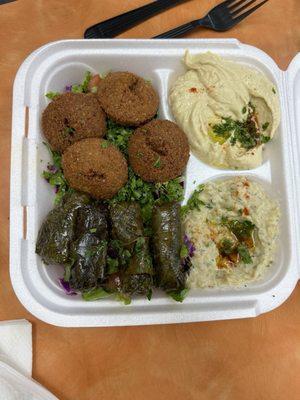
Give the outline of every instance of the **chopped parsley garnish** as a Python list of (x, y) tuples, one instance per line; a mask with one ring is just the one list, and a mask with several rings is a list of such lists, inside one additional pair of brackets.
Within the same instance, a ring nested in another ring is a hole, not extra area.
[(103, 288), (95, 288), (88, 291), (82, 293), (82, 298), (86, 301), (93, 301), (105, 298), (111, 296), (111, 293), (106, 292)]
[(115, 296), (115, 299), (118, 301), (123, 302), (124, 305), (130, 305), (131, 303), (131, 299), (129, 295), (121, 293), (117, 293)]
[(87, 71), (85, 74), (84, 79), (82, 83), (83, 84), (73, 85), (72, 86), (71, 90), (72, 92), (73, 93), (87, 93), (88, 89), (88, 86), (90, 81), (92, 77), (92, 75), (90, 71)]
[(262, 126), (262, 130), (264, 131), (269, 127), (270, 123), (269, 122), (265, 122)]
[(275, 95), (276, 93), (276, 91), (274, 87), (273, 86), (272, 91)]
[(243, 244), (239, 244), (237, 248), (238, 253), (240, 256), (243, 263), (248, 264), (252, 263), (252, 257), (250, 255), (248, 248)]
[(178, 302), (183, 302), (189, 290), (190, 289), (185, 288), (180, 290), (168, 291), (167, 293), (172, 299)]
[(106, 133), (107, 140), (114, 144), (125, 156), (127, 155), (128, 143), (129, 139), (133, 132), (133, 129), (129, 128), (126, 128), (116, 123), (109, 119), (108, 118), (107, 125), (107, 135)]
[(44, 143), (46, 146), (52, 158), (53, 164), (47, 166), (47, 170), (43, 171), (42, 176), (49, 184), (55, 188), (55, 194), (56, 192), (54, 203), (59, 204), (63, 196), (68, 192), (74, 191), (70, 188), (69, 188), (68, 184), (64, 176), (61, 166), (61, 156), (57, 151), (52, 151), (48, 144)]
[[(222, 144), (229, 140), (231, 145), (235, 145), (237, 142), (242, 147), (248, 150), (252, 149), (259, 145), (263, 142), (262, 135), (258, 127), (254, 106), (250, 102), (248, 106), (249, 107), (245, 107), (241, 110), (244, 115), (248, 109), (248, 114), (245, 120), (239, 121), (234, 120), (230, 117), (224, 117), (220, 123), (212, 126), (212, 131), (209, 132), (209, 136), (211, 137), (213, 141)], [(263, 123), (262, 130), (264, 131), (268, 128), (269, 122)]]
[(97, 229), (98, 228), (92, 228), (88, 231), (91, 233), (96, 233)]
[(157, 197), (157, 202), (165, 203), (168, 202), (179, 202), (183, 200), (184, 196), (184, 191), (183, 182), (181, 178), (176, 178), (174, 179), (164, 183), (156, 183), (154, 186), (154, 192), (156, 199)]
[(118, 259), (115, 259), (108, 256), (107, 259), (108, 274), (112, 274), (118, 272), (118, 269), (119, 263)]
[(261, 141), (262, 143), (266, 143), (270, 141), (271, 139), (271, 137), (269, 136), (262, 135), (261, 137)]
[(204, 190), (205, 186), (204, 184), (200, 184), (197, 189), (193, 192), (186, 205), (181, 207), (181, 211), (183, 215), (192, 210), (200, 210), (201, 206), (206, 206), (206, 203), (199, 198), (199, 194)]
[(147, 298), (150, 302), (151, 301), (152, 295), (153, 294), (152, 289), (149, 289), (148, 293), (147, 294)]
[(60, 93), (58, 92), (53, 92), (51, 91), (45, 94), (45, 95), (48, 99), (52, 100), (56, 98), (56, 97), (60, 95)]
[(229, 239), (226, 239), (226, 238), (222, 240), (219, 246), (219, 249), (222, 254), (228, 255), (232, 253), (234, 251), (235, 247), (235, 243)]
[(174, 201), (177, 202), (183, 200), (183, 188), (181, 184), (180, 178), (173, 179), (165, 183), (159, 183), (155, 184), (144, 181), (134, 173), (130, 166), (128, 169), (128, 181), (110, 201), (110, 202), (137, 201), (141, 207), (143, 220), (147, 229), (151, 221), (153, 204), (158, 203), (170, 202)]
[(153, 166), (156, 168), (161, 168), (161, 160), (159, 156), (154, 163)]
[(180, 258), (185, 258), (189, 255), (189, 251), (187, 245), (183, 244), (180, 251)]
[(100, 144), (101, 148), (105, 149), (108, 148), (109, 144), (109, 142), (105, 140)]
[(240, 240), (244, 240), (250, 237), (251, 237), (252, 234), (255, 227), (255, 226), (251, 221), (247, 219), (235, 220), (230, 220), (224, 217), (222, 217), (221, 224), (227, 226), (230, 231)]

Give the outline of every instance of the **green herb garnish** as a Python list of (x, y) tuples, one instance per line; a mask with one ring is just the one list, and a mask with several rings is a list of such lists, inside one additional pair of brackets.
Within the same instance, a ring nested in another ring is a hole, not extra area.
[(183, 244), (180, 251), (180, 258), (185, 258), (189, 255), (189, 251), (187, 246), (184, 244)]
[(270, 123), (269, 122), (265, 122), (262, 126), (262, 130), (264, 131), (269, 127)]
[(72, 93), (87, 93), (88, 89), (88, 86), (90, 81), (92, 77), (92, 75), (90, 71), (87, 71), (85, 74), (84, 79), (82, 83), (77, 85), (72, 85), (72, 90), (71, 88)]
[(43, 171), (42, 176), (49, 184), (55, 188), (56, 196), (55, 194), (54, 204), (59, 204), (63, 196), (68, 192), (72, 192), (74, 189), (69, 188), (68, 184), (63, 174), (61, 166), (61, 154), (55, 151), (52, 151), (48, 144), (44, 143), (46, 146), (51, 156), (53, 164), (48, 166), (48, 170)]
[(159, 156), (154, 163), (153, 166), (156, 168), (161, 168), (161, 160)]
[(88, 231), (91, 233), (96, 233), (97, 229), (98, 228), (92, 228)]
[(273, 86), (272, 91), (275, 95), (276, 93), (276, 91), (274, 87)]
[(230, 220), (226, 217), (222, 217), (221, 221), (222, 225), (223, 225), (227, 226), (230, 231), (240, 240), (244, 240), (250, 237), (251, 237), (252, 234), (255, 227), (255, 226), (251, 221), (246, 219), (236, 220)]
[[(245, 121), (236, 121), (229, 117), (224, 117), (221, 123), (212, 125), (213, 133), (216, 137), (215, 141), (219, 141), (221, 144), (230, 138), (231, 145), (234, 145), (238, 142), (241, 146), (247, 150), (249, 150), (257, 146), (260, 142), (260, 133), (257, 128), (256, 124), (253, 118), (254, 112), (254, 108), (252, 105), (248, 105), (251, 106), (250, 111)], [(223, 141), (217, 140), (217, 138), (223, 139)]]
[(228, 255), (233, 253), (235, 246), (234, 242), (230, 240), (225, 238), (220, 242), (219, 249), (221, 254)]
[(181, 211), (183, 215), (192, 210), (200, 210), (201, 206), (206, 206), (206, 203), (199, 198), (199, 194), (204, 190), (205, 186), (204, 184), (200, 184), (197, 189), (193, 192), (186, 205), (181, 207)]
[(73, 190), (69, 188), (67, 181), (66, 181), (64, 176), (62, 170), (57, 170), (56, 172), (48, 171), (43, 171), (42, 176), (43, 178), (47, 180), (49, 184), (55, 188), (56, 193), (54, 202), (55, 204), (59, 204), (60, 203), (63, 196), (68, 192)]
[(243, 244), (239, 244), (237, 248), (238, 253), (240, 256), (243, 263), (248, 264), (252, 263), (252, 259), (249, 252), (248, 248)]
[(133, 132), (133, 129), (130, 128), (126, 128), (116, 123), (109, 119), (107, 122), (107, 135), (106, 133), (107, 140), (114, 144), (125, 156), (127, 156), (128, 150), (128, 143), (129, 139)]
[(105, 298), (111, 296), (111, 293), (106, 292), (103, 288), (96, 288), (82, 293), (82, 298), (86, 301), (94, 301)]
[(122, 293), (118, 293), (115, 295), (115, 299), (118, 301), (124, 302), (122, 303), (125, 305), (129, 305), (131, 303), (131, 299), (130, 296), (127, 295)]
[(109, 144), (109, 142), (105, 140), (101, 143), (100, 147), (101, 145), (101, 148), (105, 149), (108, 148)]
[(261, 137), (261, 141), (262, 143), (266, 143), (270, 141), (271, 139), (271, 137), (269, 136), (262, 135)]
[(164, 183), (156, 183), (154, 188), (156, 196), (157, 196), (160, 202), (179, 202), (183, 200), (184, 196), (184, 190), (181, 178), (176, 178), (174, 179)]
[(52, 159), (53, 163), (54, 166), (59, 169), (61, 168), (61, 161), (62, 157), (60, 153), (56, 151), (53, 151), (48, 144), (49, 143), (44, 142), (43, 143), (47, 148)]
[(147, 294), (147, 298), (150, 302), (151, 301), (153, 292), (152, 293), (152, 289), (149, 289), (148, 293)]
[(107, 260), (108, 274), (112, 274), (118, 272), (119, 268), (119, 263), (118, 259), (110, 258), (112, 257), (107, 257)]
[(53, 92), (51, 91), (45, 94), (45, 95), (48, 99), (53, 100), (61, 94), (58, 92)]
[(242, 112), (244, 115), (247, 111), (247, 107), (245, 107), (247, 106), (243, 107)]
[(178, 302), (183, 302), (183, 301), (187, 295), (189, 289), (185, 288), (180, 290), (168, 291), (167, 293), (172, 299)]

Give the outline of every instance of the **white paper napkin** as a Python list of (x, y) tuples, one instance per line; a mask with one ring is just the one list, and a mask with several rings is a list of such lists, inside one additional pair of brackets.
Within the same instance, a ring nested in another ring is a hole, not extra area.
[(0, 322), (0, 360), (11, 366), (22, 374), (28, 377), (31, 377), (32, 371), (32, 324), (26, 320), (15, 320), (13, 321), (6, 321)]

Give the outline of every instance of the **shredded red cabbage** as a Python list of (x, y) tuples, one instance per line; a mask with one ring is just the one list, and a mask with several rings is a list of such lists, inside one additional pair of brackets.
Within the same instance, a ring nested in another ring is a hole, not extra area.
[(66, 85), (65, 88), (65, 92), (71, 92), (72, 90), (72, 85)]
[(49, 164), (48, 163), (47, 168), (50, 172), (55, 173), (59, 170), (58, 169), (55, 165), (51, 164)]
[(185, 233), (184, 238), (184, 243), (187, 247), (188, 251), (188, 255), (189, 257), (193, 257), (196, 249), (194, 245), (187, 235)]
[(59, 282), (64, 291), (67, 295), (77, 295), (77, 294), (70, 286), (69, 282), (66, 282), (62, 277), (61, 279), (60, 277)]

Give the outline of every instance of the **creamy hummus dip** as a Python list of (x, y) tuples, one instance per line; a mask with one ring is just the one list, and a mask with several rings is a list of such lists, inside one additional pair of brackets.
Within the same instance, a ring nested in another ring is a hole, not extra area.
[(177, 122), (187, 135), (193, 153), (202, 160), (220, 168), (243, 169), (252, 169), (262, 164), (262, 153), (264, 144), (272, 138), (280, 122), (280, 111), (278, 91), (272, 82), (262, 73), (237, 62), (233, 62), (209, 52), (197, 55), (191, 55), (186, 51), (184, 62), (188, 71), (177, 79), (170, 92), (169, 101), (174, 116)]
[(188, 288), (200, 288), (222, 286), (240, 286), (262, 277), (272, 262), (278, 234), (280, 214), (279, 205), (267, 195), (259, 184), (244, 177), (237, 177), (229, 179), (213, 181), (199, 187), (194, 193), (185, 207), (185, 215), (183, 219), (185, 233), (195, 250), (191, 260), (191, 267), (187, 282)]

